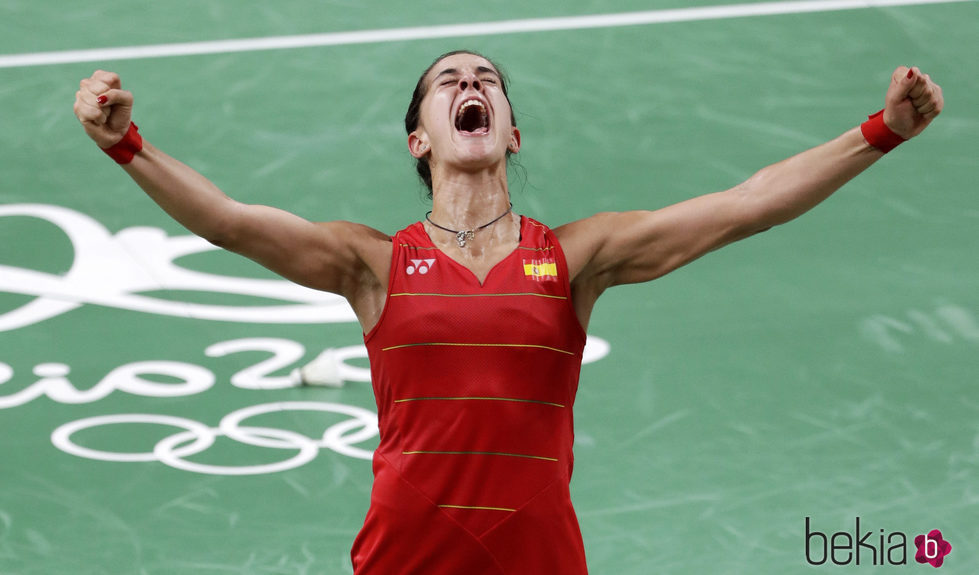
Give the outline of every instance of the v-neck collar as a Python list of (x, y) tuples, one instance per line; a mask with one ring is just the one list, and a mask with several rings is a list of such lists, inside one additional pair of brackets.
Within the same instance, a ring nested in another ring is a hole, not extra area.
[(482, 288), (488, 283), (490, 278), (499, 267), (503, 264), (515, 256), (522, 246), (525, 237), (524, 228), (527, 223), (526, 216), (520, 215), (518, 244), (514, 249), (491, 267), (482, 282), (480, 281), (475, 272), (445, 252), (435, 244), (425, 227), (423, 222), (418, 222), (422, 233), (432, 248), (440, 254), (453, 265), (467, 273), (478, 286)]

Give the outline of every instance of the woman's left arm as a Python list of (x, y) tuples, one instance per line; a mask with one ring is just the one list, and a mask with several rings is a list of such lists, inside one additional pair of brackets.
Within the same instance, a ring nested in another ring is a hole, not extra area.
[[(870, 144), (881, 145), (871, 128), (854, 128), (833, 140), (760, 170), (746, 181), (728, 190), (698, 197), (654, 211), (636, 211), (599, 214), (555, 229), (564, 248), (572, 280), (586, 300), (596, 298), (604, 289), (613, 285), (648, 281), (661, 276), (713, 250), (791, 220), (811, 209), (882, 157), (884, 152)], [(900, 67), (895, 70), (885, 98), (885, 108), (876, 125), (892, 138), (909, 139), (921, 133), (943, 109), (942, 89), (917, 68)]]

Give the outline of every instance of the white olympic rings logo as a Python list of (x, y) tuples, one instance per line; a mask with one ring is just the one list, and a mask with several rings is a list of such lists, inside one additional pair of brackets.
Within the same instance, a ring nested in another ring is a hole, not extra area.
[[(246, 407), (225, 415), (217, 427), (209, 427), (195, 420), (174, 416), (154, 414), (122, 414), (94, 416), (67, 423), (54, 430), (51, 436), (52, 443), (66, 453), (95, 460), (122, 462), (147, 462), (158, 461), (174, 468), (197, 473), (220, 475), (250, 475), (280, 472), (302, 466), (316, 457), (320, 449), (325, 448), (353, 458), (370, 460), (373, 451), (354, 446), (378, 435), (377, 415), (368, 410), (354, 406), (324, 402), (275, 402)], [(166, 425), (185, 429), (158, 441), (150, 452), (123, 452), (105, 451), (79, 445), (72, 440), (72, 436), (81, 430), (120, 423)], [(214, 465), (189, 461), (185, 458), (201, 453), (211, 447), (220, 435), (244, 444), (266, 448), (299, 450), (293, 457), (274, 463), (238, 466)], [(346, 415), (352, 418), (328, 427), (319, 440), (291, 431), (273, 428), (241, 425), (244, 420), (258, 415), (284, 411), (320, 411)]]

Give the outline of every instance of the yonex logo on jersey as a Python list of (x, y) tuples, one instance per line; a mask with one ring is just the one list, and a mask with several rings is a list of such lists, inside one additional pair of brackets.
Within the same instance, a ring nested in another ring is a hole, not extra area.
[(556, 281), (558, 276), (557, 271), (556, 261), (551, 258), (543, 259), (523, 260), (523, 264), (525, 276), (536, 281)]
[(411, 264), (406, 269), (406, 273), (409, 275), (413, 275), (416, 271), (420, 274), (424, 275), (432, 268), (436, 260), (433, 258), (429, 259), (411, 259)]

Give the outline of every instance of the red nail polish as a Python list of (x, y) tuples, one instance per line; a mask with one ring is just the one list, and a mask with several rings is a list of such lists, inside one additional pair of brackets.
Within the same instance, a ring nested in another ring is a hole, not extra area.
[(101, 105), (104, 105), (107, 101), (108, 100), (107, 96), (103, 95), (101, 95), (97, 98), (97, 102)]
[(913, 74), (913, 69), (909, 69), (907, 76), (908, 79), (910, 79), (912, 78), (914, 73)]

